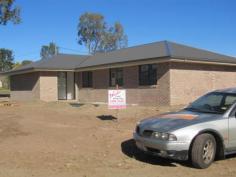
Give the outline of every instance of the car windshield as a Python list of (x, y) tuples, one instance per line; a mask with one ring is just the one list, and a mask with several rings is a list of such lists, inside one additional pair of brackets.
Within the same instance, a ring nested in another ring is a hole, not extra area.
[(222, 114), (226, 112), (232, 105), (236, 100), (236, 94), (230, 93), (212, 92), (210, 93), (205, 95), (201, 97), (195, 101), (189, 106), (186, 108), (184, 109), (187, 110), (197, 112), (211, 113)]

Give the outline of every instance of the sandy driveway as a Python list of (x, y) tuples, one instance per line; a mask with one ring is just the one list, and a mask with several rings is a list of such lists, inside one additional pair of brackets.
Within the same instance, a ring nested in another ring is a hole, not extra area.
[(114, 121), (110, 115), (116, 116), (116, 112), (107, 110), (106, 106), (80, 105), (70, 105), (66, 103), (20, 103), (19, 106), (11, 107), (0, 107), (0, 177), (29, 177), (33, 176), (38, 177), (125, 177), (133, 176), (140, 177), (160, 177), (173, 176), (177, 177), (194, 176), (207, 176), (211, 177), (222, 176), (236, 176), (236, 156), (232, 156), (223, 161), (219, 161), (215, 163), (207, 170), (197, 170), (190, 167), (188, 163), (179, 163), (147, 156), (142, 154), (136, 149), (132, 140), (132, 132), (137, 121), (141, 118), (157, 114), (159, 111), (155, 108), (135, 107), (131, 107), (118, 113), (119, 121)]

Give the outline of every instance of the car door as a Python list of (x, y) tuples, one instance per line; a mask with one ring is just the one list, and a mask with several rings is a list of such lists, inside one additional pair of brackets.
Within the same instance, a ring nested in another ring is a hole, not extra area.
[(234, 116), (230, 116), (229, 119), (229, 148), (232, 150), (236, 150), (236, 117)]
[[(228, 119), (229, 135), (229, 150), (236, 150), (236, 104), (234, 104), (234, 107), (231, 112)], [(227, 102), (229, 102), (231, 101), (229, 100), (234, 101), (230, 99), (234, 99), (236, 98), (228, 97), (228, 100), (225, 100), (227, 106)]]

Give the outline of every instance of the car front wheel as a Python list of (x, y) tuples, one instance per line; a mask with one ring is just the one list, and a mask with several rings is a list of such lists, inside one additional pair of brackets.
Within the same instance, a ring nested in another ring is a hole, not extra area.
[(214, 136), (213, 136), (210, 134), (204, 133), (206, 134), (202, 134), (196, 137), (195, 141), (193, 143), (191, 154), (192, 163), (194, 167), (202, 169), (208, 168), (211, 165), (215, 158), (216, 150), (216, 142)]

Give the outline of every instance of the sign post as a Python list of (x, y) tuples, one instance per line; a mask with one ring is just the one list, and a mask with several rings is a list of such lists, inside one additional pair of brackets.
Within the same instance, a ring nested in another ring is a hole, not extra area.
[(108, 109), (113, 109), (117, 110), (116, 114), (117, 113), (116, 117), (118, 118), (118, 110), (121, 109), (125, 109), (126, 107), (126, 90), (122, 89), (118, 89), (114, 90), (108, 90)]

